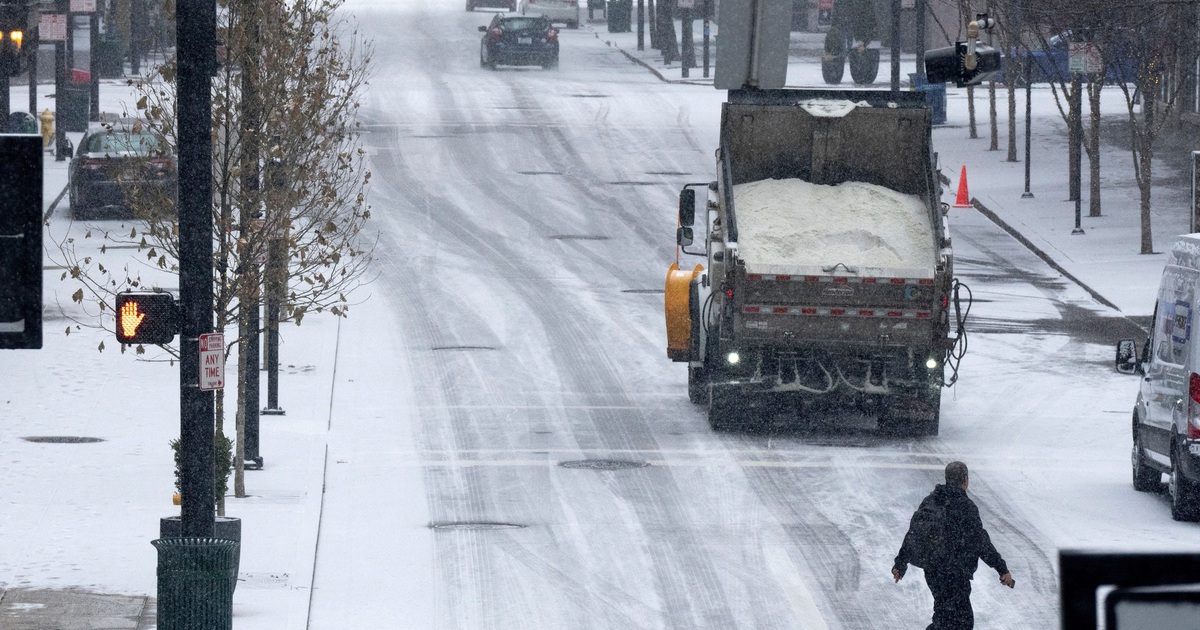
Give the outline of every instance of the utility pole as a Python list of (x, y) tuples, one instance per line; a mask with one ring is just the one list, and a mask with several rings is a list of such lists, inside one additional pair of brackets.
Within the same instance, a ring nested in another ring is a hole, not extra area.
[[(67, 88), (66, 75), (67, 70), (66, 43), (65, 38), (61, 41), (55, 41), (55, 129), (56, 133), (55, 156), (55, 161), (64, 161), (68, 159), (68, 143), (65, 130), (62, 123), (64, 115), (68, 115), (63, 103)], [(58, 0), (56, 4), (56, 10), (60, 18), (66, 19), (69, 14), (69, 0)]]
[[(267, 231), (263, 229), (252, 229), (254, 225), (263, 225), (261, 207), (241, 207), (241, 234), (246, 244), (240, 263), (241, 283), (244, 287), (241, 307), (241, 331), (242, 347), (239, 353), (239, 362), (245, 369), (240, 371), (244, 381), (245, 400), (241, 401), (244, 425), (241, 465), (250, 470), (261, 470), (264, 462), (259, 452), (260, 375), (259, 370), (261, 320), (260, 315), (261, 299), (259, 266), (257, 253), (262, 247)], [(259, 19), (251, 18), (248, 25), (251, 45), (247, 49), (241, 73), (242, 87), (243, 173), (241, 183), (243, 199), (258, 204), (261, 189), (260, 152), (262, 108), (259, 83), (260, 62), (258, 58), (260, 34)], [(248, 0), (247, 8), (253, 9), (259, 5), (253, 0)]]

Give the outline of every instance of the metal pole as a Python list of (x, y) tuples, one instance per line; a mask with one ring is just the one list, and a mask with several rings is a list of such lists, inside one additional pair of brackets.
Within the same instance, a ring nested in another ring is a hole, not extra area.
[[(279, 347), (279, 316), (286, 289), (284, 284), (286, 272), (285, 245), (283, 238), (272, 237), (269, 244), (266, 284), (267, 341), (266, 348), (267, 376), (267, 407), (261, 411), (261, 415), (285, 415), (285, 411), (279, 406), (278, 399)], [(269, 224), (275, 229), (279, 229), (278, 219)]]
[(922, 83), (925, 83), (926, 72), (925, 71), (925, 48), (927, 44), (926, 23), (926, 0), (916, 0), (915, 8), (916, 12), (916, 38), (917, 42), (916, 53), (916, 74), (921, 77)]
[(688, 79), (690, 68), (695, 67), (695, 54), (693, 36), (693, 12), (692, 8), (679, 8), (681, 20), (681, 76)]
[(99, 121), (99, 80), (97, 62), (97, 44), (100, 38), (99, 29), (99, 15), (94, 10), (90, 15), (89, 32), (90, 41), (89, 46), (90, 102), (89, 121)]
[[(262, 302), (260, 289), (261, 277), (256, 259), (266, 236), (265, 230), (249, 230), (253, 220), (262, 216), (257, 208), (243, 208), (241, 219), (243, 238), (247, 240), (248, 250), (240, 263), (246, 285), (246, 301), (241, 308), (246, 308), (242, 350), (245, 354), (245, 400), (241, 402), (244, 415), (244, 470), (262, 470), (263, 460), (259, 452), (260, 371), (259, 367), (261, 327), (260, 312)], [(242, 72), (242, 106), (244, 119), (243, 160), (244, 170), (240, 181), (246, 200), (258, 200), (258, 193), (262, 190), (260, 171), (260, 142), (262, 111), (259, 82), (259, 59), (251, 59), (245, 63)], [(259, 20), (251, 19), (249, 36), (254, 43), (259, 41)], [(254, 45), (249, 49), (256, 52), (260, 46)]]
[(181, 530), (184, 537), (213, 537), (215, 517), (215, 426), (213, 393), (200, 390), (199, 336), (213, 330), (212, 205), (211, 77), (217, 68), (215, 45), (216, 9), (214, 0), (191, 0), (177, 4), (176, 19), (178, 38), (177, 112), (178, 126), (180, 306), (182, 321), (180, 353), (181, 451)]
[(11, 57), (8, 53), (8, 49), (10, 45), (7, 39), (0, 44), (4, 47), (4, 57), (3, 72), (4, 76), (0, 78), (0, 119), (3, 127), (0, 131), (8, 132), (10, 109), (10, 100), (11, 96), (10, 85), (10, 74), (9, 61)]
[(703, 27), (703, 47), (702, 51), (703, 59), (703, 77), (706, 78), (710, 77), (710, 20), (709, 13), (707, 9), (702, 23)]
[(37, 95), (38, 91), (38, 65), (37, 61), (40, 44), (40, 38), (37, 34), (37, 29), (30, 29), (32, 35), (29, 39), (28, 47), (25, 51), (28, 57), (27, 65), (28, 71), (28, 82), (29, 112), (36, 118), (39, 116)]
[(1195, 233), (1197, 230), (1197, 226), (1200, 225), (1200, 206), (1198, 202), (1197, 188), (1200, 183), (1200, 151), (1192, 151), (1192, 184), (1191, 188), (1192, 200), (1192, 209), (1189, 233)]
[(891, 58), (890, 62), (891, 70), (891, 90), (893, 94), (898, 94), (900, 87), (900, 26), (901, 0), (892, 0), (891, 4), (892, 12), (890, 39), (891, 39)]
[[(645, 4), (644, 0), (637, 0), (637, 50), (644, 50), (645, 28)], [(608, 9), (606, 7), (606, 19), (608, 14), (607, 13)]]
[(1023, 62), (1024, 66), (1023, 69), (1025, 85), (1025, 153), (1024, 176), (1024, 191), (1022, 195), (1022, 199), (1029, 199), (1034, 197), (1030, 187), (1031, 175), (1031, 65), (1028, 55)]
[[(63, 125), (63, 116), (66, 112), (62, 105), (63, 97), (66, 87), (66, 41), (55, 41), (55, 90), (56, 94), (55, 103), (55, 161), (64, 161), (69, 158), (67, 137)], [(66, 17), (69, 6), (67, 0), (57, 0), (56, 11)]]

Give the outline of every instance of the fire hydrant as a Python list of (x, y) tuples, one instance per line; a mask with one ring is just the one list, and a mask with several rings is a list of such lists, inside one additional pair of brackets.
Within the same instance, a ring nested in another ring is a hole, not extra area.
[(53, 127), (54, 119), (54, 115), (47, 107), (40, 115), (40, 132), (43, 139), (43, 145), (45, 149), (50, 148), (54, 132)]

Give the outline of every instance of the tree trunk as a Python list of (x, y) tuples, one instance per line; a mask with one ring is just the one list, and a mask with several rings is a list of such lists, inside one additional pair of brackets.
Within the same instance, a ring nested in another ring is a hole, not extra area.
[[(223, 418), (224, 402), (225, 398), (223, 388), (215, 392), (214, 403), (215, 407), (214, 448), (215, 450), (225, 437), (223, 429)], [(217, 497), (217, 516), (225, 516), (225, 499), (223, 494)], [(214, 481), (217, 473), (214, 470)]]
[[(1141, 200), (1140, 207), (1141, 229), (1140, 254), (1153, 254), (1153, 247), (1151, 217), (1151, 185), (1153, 146), (1154, 111), (1156, 104), (1156, 89), (1149, 89), (1142, 92), (1143, 104), (1143, 123), (1140, 130), (1135, 131), (1135, 147), (1138, 152), (1137, 157), (1138, 162), (1137, 177)], [(1136, 130), (1139, 125), (1134, 125)]]
[(977, 131), (974, 96), (974, 86), (968, 86), (967, 89), (968, 109), (969, 117), (969, 137), (972, 139), (976, 139), (979, 137)]
[(989, 110), (990, 126), (990, 140), (989, 151), (999, 151), (998, 140), (998, 124), (997, 107), (996, 88), (995, 81), (988, 81)]
[(1016, 88), (1015, 83), (1011, 81), (1007, 83), (1008, 101), (1008, 133), (1007, 162), (1018, 162), (1017, 151), (1017, 111)]

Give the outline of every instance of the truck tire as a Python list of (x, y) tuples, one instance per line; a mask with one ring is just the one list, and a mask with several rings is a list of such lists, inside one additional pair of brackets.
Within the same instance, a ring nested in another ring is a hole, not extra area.
[(742, 412), (739, 402), (736, 397), (734, 388), (721, 386), (709, 383), (708, 389), (708, 416), (710, 427), (715, 431), (729, 431), (741, 427), (743, 423), (742, 418)]
[(823, 80), (828, 84), (833, 85), (840, 84), (844, 75), (846, 58), (843, 56), (830, 57), (832, 56), (822, 56), (821, 63), (821, 68)]
[(701, 404), (707, 402), (708, 388), (708, 383), (707, 371), (704, 367), (696, 368), (688, 367), (688, 394), (690, 402), (694, 404)]
[(928, 437), (937, 436), (939, 432), (941, 388), (928, 387), (924, 390), (913, 393), (897, 400), (881, 413), (877, 421), (878, 430), (883, 433), (899, 437)]
[(880, 60), (880, 50), (870, 48), (861, 50), (853, 46), (848, 52), (847, 57), (853, 82), (860, 85), (869, 85), (875, 82), (878, 75)]
[(1141, 492), (1156, 492), (1160, 491), (1161, 474), (1158, 470), (1146, 465), (1138, 434), (1136, 414), (1133, 434), (1132, 459), (1132, 476), (1134, 490)]
[(1196, 484), (1187, 479), (1182, 473), (1180, 461), (1184, 455), (1181, 451), (1182, 447), (1177, 444), (1172, 447), (1172, 455), (1171, 460), (1172, 468), (1169, 479), (1169, 489), (1171, 501), (1171, 517), (1177, 521), (1196, 521), (1200, 514), (1197, 503), (1200, 503)]

